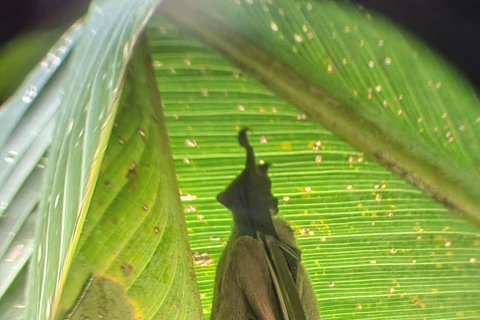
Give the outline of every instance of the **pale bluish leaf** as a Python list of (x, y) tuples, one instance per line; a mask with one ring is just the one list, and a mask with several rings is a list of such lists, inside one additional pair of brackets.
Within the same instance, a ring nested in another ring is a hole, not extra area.
[(39, 160), (45, 153), (50, 143), (54, 122), (54, 117), (59, 104), (59, 87), (63, 81), (62, 70), (55, 73), (67, 56), (72, 46), (77, 40), (81, 33), (81, 26), (75, 23), (49, 52), (36, 69), (30, 74), (14, 96), (3, 106), (0, 112), (0, 162), (0, 217), (10, 204), (24, 182)]
[(137, 38), (159, 1), (140, 0), (136, 1), (93, 1), (83, 26), (83, 34), (76, 44), (68, 63), (66, 74), (60, 90), (60, 108), (47, 168), (46, 186), (41, 206), (34, 258), (31, 262), (27, 318), (48, 319), (55, 315), (64, 282), (83, 224), (97, 177), (100, 164), (113, 123), (126, 65), (129, 59)]
[[(0, 111), (0, 126), (2, 129), (0, 132), (0, 149), (3, 149), (7, 141), (19, 122), (23, 121), (23, 116), (29, 109), (42, 89), (47, 83), (69, 53), (72, 46), (77, 40), (82, 32), (81, 24), (74, 24), (54, 46), (47, 54), (47, 55), (31, 73), (17, 90), (16, 94), (9, 99), (2, 107)], [(3, 159), (8, 155), (2, 150), (0, 155)], [(5, 164), (1, 163), (0, 172), (3, 172)], [(29, 134), (25, 133), (26, 137)]]
[(25, 320), (25, 313), (26, 287), (28, 272), (28, 267), (24, 266), (20, 273), (15, 280), (13, 284), (9, 289), (5, 295), (0, 301), (0, 320)]
[(38, 210), (34, 210), (28, 217), (22, 227), (18, 232), (10, 247), (0, 262), (0, 273), (2, 277), (0, 281), (0, 300), (6, 291), (17, 276), (18, 274), (23, 268), (29, 259), (33, 250), (33, 239), (32, 234), (34, 234), (36, 229), (36, 220), (38, 216)]
[[(0, 263), (0, 296), (3, 302), (3, 295), (12, 283), (21, 283), (14, 280), (30, 257), (33, 247), (33, 241), (36, 230), (36, 223), (37, 215), (33, 209), (37, 203), (42, 186), (44, 161), (38, 164), (40, 159), (45, 153), (50, 143), (54, 121), (54, 115), (59, 104), (53, 97), (58, 97), (58, 90), (63, 71), (58, 69), (69, 53), (72, 45), (78, 38), (81, 32), (81, 27), (75, 23), (48, 53), (38, 66), (27, 78), (21, 88), (17, 92), (2, 108), (0, 112), (1, 137), (0, 156), (0, 255), (2, 259)], [(13, 288), (13, 292), (24, 288)]]
[[(38, 196), (40, 191), (40, 187), (43, 181), (43, 168), (36, 168), (29, 177), (16, 196), (2, 218), (0, 225), (0, 257), (4, 257), (3, 256), (27, 218), (31, 213), (33, 209), (38, 202)], [(33, 239), (33, 234), (30, 235)]]

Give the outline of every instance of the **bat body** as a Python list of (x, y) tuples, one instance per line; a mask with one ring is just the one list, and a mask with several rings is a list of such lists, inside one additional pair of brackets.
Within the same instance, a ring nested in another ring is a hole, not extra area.
[(217, 266), (211, 320), (320, 320), (316, 298), (306, 273), (300, 262), (300, 252), (296, 246), (293, 232), (285, 221), (271, 218), (278, 212), (278, 201), (271, 193), (271, 183), (267, 175), (268, 165), (256, 165), (253, 150), (248, 143), (245, 129), (239, 133), (239, 142), (247, 151), (247, 160), (246, 169), (217, 197), (218, 201), (231, 210), (234, 218), (234, 226), (231, 237)]

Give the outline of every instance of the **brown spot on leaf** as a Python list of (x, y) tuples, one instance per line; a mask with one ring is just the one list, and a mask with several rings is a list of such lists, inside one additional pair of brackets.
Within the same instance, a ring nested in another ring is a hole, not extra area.
[(123, 276), (126, 277), (130, 276), (133, 270), (133, 266), (128, 262), (123, 262), (121, 266)]
[(136, 163), (135, 162), (131, 162), (129, 166), (129, 169), (126, 175), (126, 178), (129, 179), (136, 179), (137, 177)]

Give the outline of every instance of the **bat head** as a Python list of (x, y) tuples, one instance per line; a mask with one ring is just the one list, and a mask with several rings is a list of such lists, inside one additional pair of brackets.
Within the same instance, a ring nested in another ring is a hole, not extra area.
[(257, 231), (265, 234), (269, 234), (278, 239), (273, 225), (272, 216), (278, 213), (278, 201), (271, 192), (271, 182), (267, 174), (269, 166), (268, 164), (256, 165), (253, 149), (248, 142), (247, 133), (248, 129), (243, 129), (239, 134), (239, 144), (247, 150), (247, 161), (245, 170), (221, 193), (217, 197), (218, 201), (232, 211), (234, 218), (235, 227), (240, 234), (250, 235), (255, 236)]

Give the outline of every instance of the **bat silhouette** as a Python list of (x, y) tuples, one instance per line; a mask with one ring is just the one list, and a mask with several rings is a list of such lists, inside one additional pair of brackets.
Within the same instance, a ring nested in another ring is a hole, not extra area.
[(246, 168), (225, 190), (216, 197), (218, 201), (232, 211), (234, 222), (232, 234), (217, 266), (211, 320), (320, 320), (316, 298), (303, 266), (300, 264), (301, 252), (296, 246), (293, 232), (284, 220), (271, 218), (278, 213), (278, 200), (271, 194), (271, 182), (267, 175), (269, 164), (256, 165), (254, 152), (248, 141), (247, 134), (248, 129), (243, 129), (238, 136), (239, 143), (247, 152)]

